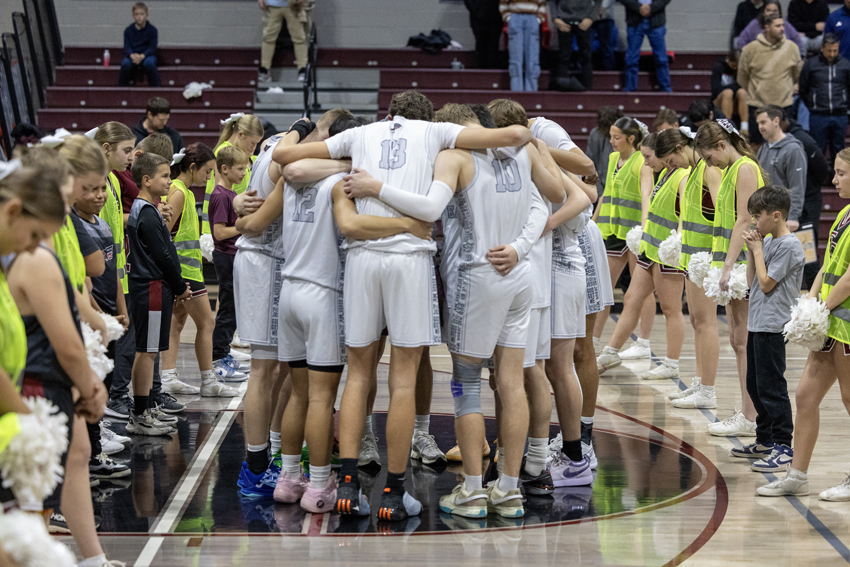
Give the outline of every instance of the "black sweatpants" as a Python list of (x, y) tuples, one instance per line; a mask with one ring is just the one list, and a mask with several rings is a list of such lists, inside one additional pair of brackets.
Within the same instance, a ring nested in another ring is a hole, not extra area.
[(790, 447), (792, 442), (793, 426), (792, 410), (788, 393), (787, 383), (784, 374), (786, 367), (786, 351), (784, 338), (781, 333), (749, 332), (747, 344), (747, 371), (746, 380), (747, 390), (757, 411), (756, 428), (756, 441), (764, 445), (773, 444), (783, 444)]
[(219, 360), (229, 355), (231, 342), (233, 338), (236, 327), (235, 305), (233, 279), (233, 270), (235, 255), (213, 250), (213, 261), (219, 285), (218, 300), (218, 306), (213, 337), (213, 360)]

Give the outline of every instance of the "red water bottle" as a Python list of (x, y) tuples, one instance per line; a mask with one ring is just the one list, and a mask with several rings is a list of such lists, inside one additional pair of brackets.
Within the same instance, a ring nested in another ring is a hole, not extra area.
[(108, 68), (110, 65), (110, 53), (108, 49), (105, 49), (103, 55), (103, 66)]

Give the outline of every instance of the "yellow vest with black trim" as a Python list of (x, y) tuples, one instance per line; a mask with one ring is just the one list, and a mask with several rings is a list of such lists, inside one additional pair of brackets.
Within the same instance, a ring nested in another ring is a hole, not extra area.
[[(213, 171), (206, 185), (205, 194), (202, 212), (202, 234), (211, 234), (211, 229), (209, 223), (208, 211), (210, 199), (216, 185), (215, 180), (216, 171)], [(238, 184), (233, 185), (232, 189), (237, 195), (243, 193), (248, 187), (250, 181), (251, 169), (249, 168), (246, 172), (245, 176), (242, 181)], [(225, 147), (232, 146), (231, 142), (225, 141), (215, 149), (214, 154), (217, 156), (220, 150)], [(250, 157), (252, 166), (255, 161), (257, 156), (253, 155)]]
[(712, 249), (714, 228), (713, 221), (705, 217), (703, 210), (703, 192), (704, 176), (707, 165), (705, 160), (700, 160), (698, 164), (694, 167), (688, 179), (680, 205), (680, 213), (682, 221), (682, 246), (680, 256), (680, 267), (686, 270), (689, 264), (691, 256), (700, 252), (706, 252), (710, 254)]
[[(737, 218), (737, 183), (738, 173), (742, 165), (749, 164), (754, 167), (757, 175), (757, 185), (759, 189), (764, 183), (760, 168), (756, 162), (745, 156), (739, 159), (731, 166), (727, 170), (723, 176), (716, 201), (712, 248), (712, 267), (723, 267), (727, 258), (733, 231)], [(747, 257), (747, 249), (745, 244), (737, 258), (735, 263), (746, 263)]]
[(72, 285), (79, 291), (82, 292), (86, 277), (85, 266), (85, 262), (81, 252), (79, 242), (70, 215), (66, 215), (65, 221), (61, 229), (54, 234), (52, 238), (56, 254), (59, 258), (62, 266), (68, 275)]
[[(841, 236), (833, 251), (827, 246), (823, 267), (821, 293), (821, 299), (825, 301), (841, 278), (846, 272), (850, 263), (850, 228)], [(830, 325), (827, 336), (845, 344), (850, 344), (850, 296), (837, 307), (832, 310), (829, 317)], [(841, 211), (832, 227), (830, 233), (835, 232), (845, 215), (850, 214), (850, 204)]]
[[(660, 185), (650, 202), (646, 224), (642, 237), (640, 252), (654, 262), (663, 264), (658, 255), (659, 248), (662, 242), (670, 236), (671, 230), (678, 231), (679, 223), (679, 218), (676, 212), (675, 207), (680, 182), (690, 173), (690, 168), (677, 168), (668, 175), (666, 170), (662, 171), (659, 183)], [(670, 267), (679, 268), (678, 264)]]
[(604, 239), (612, 235), (624, 241), (630, 229), (641, 224), (641, 213), (640, 170), (644, 162), (643, 155), (638, 151), (634, 151), (615, 175), (615, 173), (620, 156), (619, 152), (613, 152), (610, 156), (605, 190), (597, 223)]
[[(13, 384), (17, 385), (26, 363), (27, 351), (27, 340), (25, 328), (16, 304), (11, 294), (4, 273), (0, 269), (0, 367), (9, 377)], [(21, 431), (16, 413), (8, 413), (0, 417), (0, 453), (6, 448), (12, 439)]]
[(199, 240), (200, 236), (199, 224), (194, 195), (182, 181), (174, 180), (171, 188), (177, 188), (183, 193), (184, 202), (179, 223), (180, 223), (178, 231), (174, 237), (174, 242), (181, 268), (181, 272), (184, 279), (200, 282), (204, 282), (202, 267), (203, 259)]
[(107, 194), (106, 201), (99, 215), (109, 226), (113, 234), (117, 259), (116, 265), (118, 274), (121, 280), (122, 290), (124, 294), (128, 294), (128, 278), (126, 270), (126, 255), (124, 247), (124, 228), (123, 207), (120, 195), (120, 186), (117, 177), (114, 173), (110, 172), (107, 177)]

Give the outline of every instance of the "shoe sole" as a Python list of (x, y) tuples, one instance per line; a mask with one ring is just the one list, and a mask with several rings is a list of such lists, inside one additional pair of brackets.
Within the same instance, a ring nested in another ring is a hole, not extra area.
[(626, 355), (620, 354), (621, 361), (622, 360), (636, 360), (647, 359), (651, 358), (651, 352), (650, 354), (634, 356), (635, 355)]
[(411, 459), (421, 460), (425, 464), (429, 464), (427, 465), (433, 464), (439, 461), (447, 462), (447, 458), (431, 458), (425, 457), (418, 451), (412, 449), (410, 455)]
[(558, 488), (580, 486), (587, 486), (593, 483), (593, 479), (592, 474), (582, 475), (582, 476), (569, 479), (565, 479), (558, 481), (553, 481), (554, 486)]
[(678, 409), (716, 409), (717, 405), (716, 402), (712, 404), (701, 404), (679, 405), (675, 403), (671, 404), (674, 407)]
[(283, 496), (279, 496), (275, 493), (273, 493), (273, 498), (276, 502), (286, 504), (292, 504), (298, 502), (303, 497), (303, 493), (298, 495), (293, 499), (286, 499), (285, 500)]
[(71, 534), (71, 533), (70, 529), (56, 526), (52, 525), (50, 525), (47, 531), (51, 534)]
[(469, 518), (482, 518), (488, 516), (488, 511), (486, 506), (478, 506), (474, 507), (464, 506), (457, 506), (453, 508), (448, 506), (441, 505), (440, 504), (440, 511), (454, 515)]
[(94, 477), (103, 480), (113, 479), (118, 478), (122, 478), (130, 475), (133, 472), (129, 468), (123, 471), (110, 473), (105, 473), (89, 472)]
[(707, 430), (710, 435), (718, 437), (756, 437), (755, 432), (738, 432), (718, 433)]
[(129, 414), (123, 415), (119, 414), (115, 411), (108, 408), (106, 408), (104, 414), (109, 417), (122, 420), (128, 420), (129, 418)]
[(598, 366), (598, 373), (601, 374), (618, 367), (622, 365), (622, 361), (620, 361), (620, 362), (605, 366)]
[(131, 431), (128, 426), (128, 433), (134, 435), (138, 435), (150, 437), (155, 437), (168, 436), (174, 433), (173, 429), (166, 430), (162, 430), (154, 431), (147, 429), (136, 431), (135, 429)]
[(850, 501), (850, 495), (845, 496), (836, 498), (835, 497), (831, 498), (828, 498), (823, 496), (819, 494), (819, 499), (824, 501), (835, 502), (846, 502)]
[(202, 398), (203, 397), (213, 397), (226, 398), (230, 398), (237, 397), (239, 393), (232, 395), (227, 395), (208, 393), (201, 393)]
[(730, 456), (737, 458), (752, 459), (763, 459), (769, 457), (771, 453), (756, 455), (751, 455), (737, 454), (730, 451)]
[(165, 393), (173, 395), (196, 395), (200, 392), (200, 388), (186, 390), (181, 388), (179, 389), (173, 389), (163, 386), (161, 390)]
[(382, 507), (378, 509), (377, 516), (378, 520), (386, 522), (400, 522), (408, 519), (409, 515), (406, 511), (401, 511), (397, 509)]
[(180, 409), (169, 409), (162, 407), (158, 408), (164, 413), (169, 414), (176, 414), (185, 411), (185, 406)]
[(760, 496), (767, 497), (771, 497), (794, 496), (806, 496), (810, 494), (810, 492), (808, 489), (802, 492), (798, 492), (790, 493), (792, 492), (770, 493), (760, 493), (757, 488), (756, 494)]
[(749, 466), (753, 472), (764, 473), (768, 473), (783, 472), (787, 471), (789, 465), (787, 464), (785, 465), (781, 465), (777, 467), (763, 468), (758, 468), (753, 465)]
[(550, 495), (554, 493), (554, 486), (550, 487), (541, 487), (537, 486), (523, 485), (522, 489), (523, 488), (526, 494), (536, 496), (543, 496)]
[(692, 394), (693, 394), (693, 392), (689, 392), (686, 390), (674, 393), (668, 395), (668, 400), (673, 401), (680, 399), (682, 399)]
[(641, 375), (641, 379), (649, 381), (659, 380), (674, 379), (678, 379), (680, 375), (668, 376), (661, 376), (653, 374), (645, 373)]
[(501, 517), (512, 518), (519, 518), (524, 516), (525, 514), (524, 508), (515, 509), (511, 510), (499, 507), (500, 506), (492, 506), (488, 505), (488, 513), (497, 515)]

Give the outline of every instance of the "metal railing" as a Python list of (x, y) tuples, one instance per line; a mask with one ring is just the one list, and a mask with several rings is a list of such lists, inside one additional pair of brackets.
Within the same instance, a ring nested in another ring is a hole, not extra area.
[(317, 54), (318, 52), (316, 27), (314, 22), (311, 27), (308, 44), (308, 61), (305, 72), (305, 80), (303, 84), (304, 106), (302, 117), (311, 118), (312, 112), (320, 110), (321, 106), (318, 101), (317, 70)]

